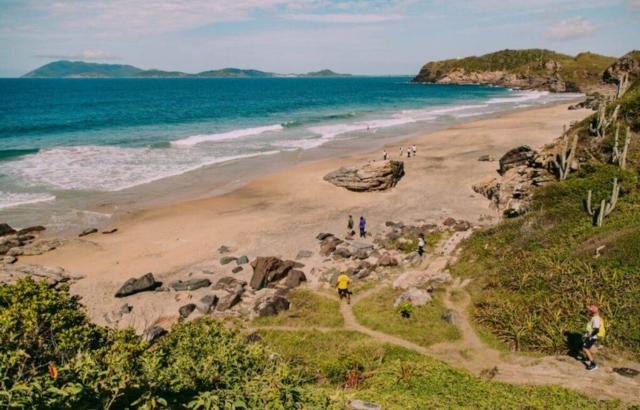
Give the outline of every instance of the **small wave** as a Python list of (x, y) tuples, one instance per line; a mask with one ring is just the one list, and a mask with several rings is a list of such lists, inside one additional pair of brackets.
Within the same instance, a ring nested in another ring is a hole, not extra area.
[(320, 135), (325, 141), (332, 139), (339, 135), (357, 131), (374, 130), (382, 128), (397, 126), (417, 122), (416, 119), (405, 116), (397, 115), (393, 118), (366, 121), (354, 123), (342, 123), (308, 128), (310, 131)]
[(290, 121), (285, 122), (281, 124), (284, 128), (294, 128), (316, 123), (339, 120), (344, 119), (348, 119), (352, 118), (356, 116), (356, 112), (347, 112), (349, 113), (330, 114), (326, 115), (312, 116), (307, 118)]
[(36, 153), (40, 150), (36, 148), (32, 149), (16, 149), (0, 150), (0, 161), (7, 160), (31, 154)]
[(55, 201), (56, 197), (52, 195), (44, 193), (17, 193), (0, 191), (0, 209), (8, 208), (22, 205), (31, 204), (42, 202)]
[(274, 125), (236, 130), (227, 132), (214, 134), (202, 134), (190, 136), (186, 138), (174, 141), (171, 144), (176, 146), (187, 147), (196, 145), (205, 142), (212, 142), (228, 140), (257, 135), (267, 132), (281, 131), (283, 128), (282, 124), (276, 124)]
[(487, 101), (487, 104), (513, 103), (534, 100), (546, 97), (550, 94), (548, 91), (524, 91), (522, 92), (518, 92), (514, 95), (510, 97), (500, 97), (492, 98)]

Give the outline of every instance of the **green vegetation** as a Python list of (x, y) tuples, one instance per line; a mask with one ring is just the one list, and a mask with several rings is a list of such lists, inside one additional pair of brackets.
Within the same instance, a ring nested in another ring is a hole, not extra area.
[(77, 300), (69, 295), (67, 290), (50, 289), (44, 282), (36, 283), (31, 280), (21, 280), (15, 285), (0, 285), (0, 407), (37, 409), (54, 408), (122, 408), (130, 406), (142, 408), (243, 409), (261, 408), (282, 409), (328, 407), (327, 398), (305, 388), (300, 377), (281, 361), (269, 359), (269, 354), (262, 345), (248, 343), (233, 330), (227, 329), (211, 319), (178, 323), (169, 335), (162, 337), (157, 344), (150, 346), (130, 331), (114, 331), (91, 325)]
[(261, 326), (282, 326), (305, 327), (341, 327), (344, 323), (340, 310), (338, 301), (318, 294), (307, 289), (298, 288), (289, 293), (289, 299), (291, 303), (290, 309), (275, 316), (260, 318), (256, 318), (253, 322), (254, 325)]
[(527, 408), (537, 409), (556, 408), (579, 408), (583, 409), (622, 408), (618, 402), (601, 402), (566, 389), (546, 386), (534, 387), (508, 385), (475, 377), (465, 372), (453, 369), (439, 361), (398, 347), (380, 343), (357, 332), (338, 331), (329, 333), (313, 332), (283, 332), (262, 330), (261, 334), (265, 343), (289, 362), (291, 366), (300, 369), (301, 376), (321, 390), (333, 395), (339, 405), (354, 397), (381, 404), (384, 409), (448, 409), (455, 408), (466, 409)]
[(441, 315), (446, 310), (436, 294), (433, 301), (423, 306), (412, 306), (410, 318), (403, 318), (398, 309), (394, 307), (395, 300), (403, 292), (390, 287), (386, 287), (381, 290), (357, 302), (353, 307), (354, 314), (359, 322), (364, 326), (408, 340), (422, 346), (429, 346), (435, 343), (459, 339), (460, 335), (457, 328), (441, 319)]
[[(506, 220), (494, 227), (474, 234), (464, 245), (460, 261), (452, 267), (452, 274), (474, 278), (473, 315), (477, 322), (491, 331), (498, 339), (514, 349), (547, 352), (563, 352), (573, 349), (586, 324), (585, 305), (594, 303), (600, 306), (607, 328), (606, 346), (630, 352), (640, 358), (640, 253), (637, 248), (640, 241), (640, 193), (638, 189), (638, 173), (640, 162), (640, 145), (637, 134), (632, 138), (625, 171), (609, 163), (615, 124), (611, 125), (603, 142), (588, 135), (589, 118), (575, 126), (571, 131), (580, 134), (580, 156), (593, 159), (566, 179), (541, 189), (535, 193), (532, 212), (518, 218)], [(596, 227), (584, 208), (587, 191), (593, 190), (594, 203), (611, 196), (612, 179), (617, 177), (622, 186), (617, 206), (601, 227)], [(620, 126), (622, 130), (628, 125), (637, 130), (640, 113), (640, 81), (636, 82), (624, 97), (607, 108), (610, 113), (615, 105), (620, 104)]]
[(479, 56), (473, 56), (460, 59), (452, 59), (427, 63), (416, 78), (417, 81), (433, 81), (442, 74), (455, 69), (463, 69), (468, 72), (499, 71), (506, 71), (513, 74), (530, 76), (534, 75), (541, 76), (547, 76), (553, 72), (553, 67), (547, 65), (551, 60), (560, 64), (559, 71), (560, 76), (569, 84), (571, 89), (583, 89), (588, 86), (600, 83), (603, 71), (614, 62), (616, 58), (603, 56), (591, 53), (581, 53), (574, 57), (544, 49), (506, 50), (500, 51)]
[(116, 64), (108, 64), (88, 63), (80, 61), (68, 61), (64, 60), (49, 63), (34, 70), (24, 75), (23, 77), (47, 77), (51, 78), (68, 77), (131, 77), (143, 71), (143, 70), (133, 66)]

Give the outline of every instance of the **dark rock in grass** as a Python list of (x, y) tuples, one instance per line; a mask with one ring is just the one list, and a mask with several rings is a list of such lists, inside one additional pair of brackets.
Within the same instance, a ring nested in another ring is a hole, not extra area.
[(162, 283), (156, 281), (152, 273), (148, 273), (138, 278), (132, 278), (126, 281), (118, 291), (116, 292), (115, 297), (123, 297), (131, 295), (137, 293), (145, 291), (153, 290), (161, 286)]
[(197, 309), (200, 313), (204, 314), (208, 314), (218, 303), (219, 299), (217, 295), (211, 294), (212, 295), (207, 295), (201, 298), (199, 302), (195, 303)]
[(220, 264), (223, 265), (229, 264), (229, 263), (237, 261), (237, 258), (235, 257), (230, 256), (227, 256), (220, 258)]
[(290, 305), (289, 301), (286, 297), (279, 295), (273, 295), (256, 301), (253, 309), (257, 317), (261, 317), (272, 316), (276, 315), (280, 312), (289, 309)]
[(77, 236), (82, 237), (98, 232), (99, 231), (95, 228), (88, 228), (84, 230)]
[(179, 313), (182, 318), (186, 318), (196, 309), (196, 305), (192, 303), (190, 303), (179, 308)]
[(348, 404), (349, 404), (350, 409), (355, 410), (382, 410), (382, 406), (378, 404), (373, 403), (362, 400), (357, 400), (353, 399), (355, 400), (350, 400)]
[(167, 330), (157, 325), (155, 325), (145, 330), (142, 336), (142, 340), (145, 342), (149, 343), (153, 343), (155, 341), (160, 337), (167, 333)]
[(313, 256), (313, 252), (308, 250), (300, 250), (296, 256), (295, 259), (299, 259), (308, 258), (312, 256)]
[(630, 368), (620, 367), (622, 368), (613, 368), (613, 371), (618, 374), (622, 376), (630, 378), (634, 378), (640, 375), (640, 371)]
[(195, 290), (200, 288), (207, 287), (211, 285), (211, 280), (204, 278), (200, 279), (179, 280), (174, 282), (172, 282), (169, 286), (177, 291), (188, 291)]
[(243, 271), (243, 267), (241, 266), (237, 266), (232, 269), (232, 273), (238, 273), (242, 271)]
[(450, 309), (449, 309), (444, 312), (443, 312), (441, 316), (442, 320), (443, 320), (448, 323), (454, 325), (458, 323), (459, 319), (458, 313)]
[(262, 341), (262, 338), (259, 333), (255, 332), (251, 333), (245, 337), (245, 341), (249, 343), (256, 343)]
[(301, 284), (301, 283), (307, 281), (306, 276), (302, 271), (296, 270), (291, 270), (288, 274), (285, 281), (285, 286), (290, 289), (297, 287)]
[(457, 221), (452, 227), (454, 231), (459, 232), (466, 231), (470, 229), (471, 229), (471, 225), (468, 221), (460, 220), (462, 221)]
[(12, 227), (5, 223), (0, 223), (0, 236), (4, 236), (9, 235), (16, 233), (16, 230), (12, 228)]
[(253, 261), (251, 262), (254, 272), (250, 282), (251, 287), (256, 290), (262, 289), (271, 285), (287, 276), (288, 273), (296, 266), (296, 262), (292, 261), (284, 261), (275, 257), (258, 257)]
[(241, 265), (249, 263), (249, 258), (246, 256), (244, 255), (237, 258), (236, 263), (237, 265)]
[(341, 258), (349, 258), (351, 257), (351, 253), (347, 248), (341, 247), (343, 248), (338, 248), (333, 252), (333, 256), (335, 256)]
[(21, 229), (16, 233), (19, 235), (25, 235), (33, 233), (38, 233), (44, 231), (46, 228), (43, 226), (37, 225), (39, 226), (33, 226)]

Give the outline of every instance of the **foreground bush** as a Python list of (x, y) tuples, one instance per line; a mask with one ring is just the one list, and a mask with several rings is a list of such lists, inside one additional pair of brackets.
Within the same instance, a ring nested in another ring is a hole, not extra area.
[(235, 332), (210, 319), (180, 323), (154, 346), (144, 343), (131, 331), (108, 330), (90, 324), (77, 299), (69, 295), (68, 290), (55, 290), (29, 279), (10, 286), (0, 286), (0, 408), (120, 408), (128, 406), (146, 408), (240, 409), (266, 408), (273, 409), (325, 408), (329, 405), (324, 398), (314, 396), (302, 386), (302, 381), (285, 365), (271, 359), (262, 345), (248, 343)]

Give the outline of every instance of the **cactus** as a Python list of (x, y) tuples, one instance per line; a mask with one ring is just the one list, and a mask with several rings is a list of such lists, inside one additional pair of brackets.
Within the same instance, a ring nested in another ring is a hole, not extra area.
[(596, 209), (592, 207), (592, 192), (590, 189), (588, 192), (586, 204), (586, 209), (589, 214), (595, 218), (594, 224), (600, 228), (603, 224), (605, 217), (609, 216), (616, 206), (619, 195), (620, 187), (617, 182), (617, 178), (613, 178), (613, 185), (611, 197), (608, 201), (604, 199), (601, 202), (600, 207)]
[(614, 139), (614, 144), (612, 156), (612, 163), (619, 165), (621, 169), (625, 169), (626, 165), (626, 159), (630, 142), (630, 127), (627, 127), (625, 137), (624, 145), (621, 151), (618, 144), (619, 134), (619, 123), (616, 126), (616, 131)]
[(598, 107), (598, 113), (594, 123), (590, 125), (590, 130), (591, 134), (595, 135), (602, 140), (606, 134), (606, 130), (612, 123), (616, 121), (619, 111), (620, 106), (617, 104), (611, 116), (607, 119), (606, 110), (606, 102), (601, 102)]
[(618, 79), (617, 90), (616, 95), (616, 99), (618, 99), (622, 97), (626, 91), (629, 85), (628, 76), (628, 72), (624, 72)]
[(576, 151), (577, 150), (578, 136), (577, 134), (574, 135), (571, 147), (572, 148), (568, 151), (569, 136), (566, 132), (566, 127), (563, 127), (563, 140), (561, 148), (561, 152), (557, 154), (555, 159), (553, 161), (554, 166), (558, 172), (558, 178), (561, 180), (565, 180), (570, 172), (572, 164), (574, 160)]

